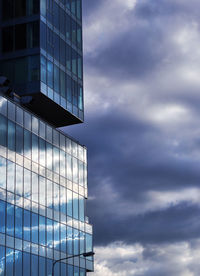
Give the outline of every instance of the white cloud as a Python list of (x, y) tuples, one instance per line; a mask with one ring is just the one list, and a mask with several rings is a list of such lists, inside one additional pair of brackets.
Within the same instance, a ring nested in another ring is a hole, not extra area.
[(95, 272), (90, 274), (92, 276), (153, 276), (169, 276), (199, 276), (199, 272), (200, 266), (199, 262), (200, 254), (200, 240), (195, 240), (191, 242), (183, 242), (171, 244), (151, 244), (143, 245), (139, 244), (127, 245), (119, 242), (110, 244), (106, 246), (100, 246), (95, 248)]

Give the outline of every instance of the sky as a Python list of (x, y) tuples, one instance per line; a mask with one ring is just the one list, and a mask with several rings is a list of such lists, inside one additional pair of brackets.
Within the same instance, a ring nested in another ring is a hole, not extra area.
[(83, 0), (83, 7), (85, 119), (84, 124), (64, 129), (88, 147), (89, 189), (89, 196), (87, 204), (87, 212), (94, 229), (95, 271), (91, 276), (199, 276), (200, 266), (200, 111), (200, 24), (199, 16), (200, 0)]

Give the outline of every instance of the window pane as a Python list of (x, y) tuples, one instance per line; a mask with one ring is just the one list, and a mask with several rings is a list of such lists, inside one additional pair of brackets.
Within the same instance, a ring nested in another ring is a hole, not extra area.
[(34, 173), (32, 173), (32, 200), (36, 202), (38, 202), (38, 175)]
[(31, 199), (31, 172), (28, 170), (24, 168), (24, 197), (29, 198), (27, 199)]
[(46, 274), (45, 259), (46, 258), (40, 257), (39, 258), (39, 276), (45, 276)]
[(17, 125), (16, 126), (16, 152), (19, 154), (23, 155), (23, 128)]
[(73, 194), (73, 218), (78, 219), (78, 194), (74, 193)]
[(47, 219), (47, 246), (51, 248), (53, 248), (53, 221), (49, 219)]
[(41, 216), (39, 216), (39, 242), (40, 244), (45, 246), (46, 245), (45, 230), (45, 217)]
[(23, 216), (22, 215), (22, 209), (16, 206), (15, 207), (15, 236), (18, 238), (22, 239), (22, 220)]
[(67, 191), (67, 215), (72, 217), (72, 191), (68, 190)]
[(23, 235), (23, 239), (29, 241), (30, 241), (30, 237), (31, 221), (31, 215), (30, 211), (24, 209), (24, 222)]
[(22, 252), (17, 250), (15, 250), (15, 275), (20, 276), (22, 276)]
[(6, 231), (8, 235), (14, 236), (14, 206), (8, 203), (7, 204), (7, 224)]
[[(38, 243), (38, 215), (34, 213), (32, 213), (32, 242), (37, 243)], [(37, 275), (36, 273), (35, 275)]]
[(16, 192), (17, 194), (22, 196), (23, 194), (23, 168), (20, 166), (16, 165)]
[(31, 276), (35, 276), (38, 275), (38, 256), (32, 255), (31, 256)]
[(1, 246), (0, 247), (0, 276), (4, 276), (5, 270), (5, 248)]
[(45, 185), (46, 187), (45, 183), (46, 185), (45, 180), (45, 178), (40, 176), (39, 179), (39, 189), (40, 201), (40, 205), (41, 203), (44, 207), (46, 205), (45, 200), (46, 202), (46, 189)]
[(14, 259), (14, 250), (9, 248), (7, 248), (6, 251), (6, 276), (13, 276), (13, 271), (14, 273), (13, 269)]
[(30, 266), (31, 268), (30, 261), (30, 254), (28, 253), (23, 252), (23, 275), (30, 276)]
[(15, 124), (9, 120), (8, 121), (8, 149), (11, 149), (9, 150), (15, 151)]
[(0, 176), (1, 174), (0, 181), (0, 187), (4, 189), (6, 189), (6, 159), (2, 157), (0, 157)]
[(72, 249), (72, 242), (73, 238), (72, 233), (72, 228), (67, 226), (67, 251), (68, 255), (72, 255), (73, 254)]
[(7, 172), (8, 173), (7, 186), (8, 191), (13, 192), (14, 194), (15, 182), (15, 164), (12, 162), (8, 161)]
[(7, 145), (7, 119), (3, 116), (0, 113), (0, 143), (1, 145), (6, 147)]
[(5, 220), (6, 206), (5, 202), (0, 200), (0, 219), (1, 217), (0, 222), (0, 231), (1, 233), (5, 233)]

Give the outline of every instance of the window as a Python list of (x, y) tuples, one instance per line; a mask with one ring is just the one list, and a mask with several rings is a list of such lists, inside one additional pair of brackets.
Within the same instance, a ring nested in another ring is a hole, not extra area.
[(8, 52), (13, 51), (14, 41), (14, 27), (12, 26), (10, 27), (8, 27), (2, 28), (2, 51), (4, 52)]
[[(6, 209), (6, 206), (5, 202), (0, 200), (0, 218), (1, 216), (0, 223), (0, 231), (1, 233), (5, 233), (5, 217), (6, 213), (5, 215), (6, 211), (5, 213)], [(0, 261), (1, 263), (1, 259), (0, 257)], [(0, 250), (1, 252), (1, 247)]]
[[(6, 159), (5, 159), (2, 157), (0, 157), (0, 176), (1, 174), (0, 181), (0, 187), (4, 189), (6, 189)], [(9, 175), (8, 178), (9, 180)]]
[(20, 24), (15, 26), (15, 48), (16, 50), (25, 49), (27, 47), (27, 43), (26, 28), (26, 24)]
[(48, 87), (49, 85), (52, 89), (53, 87), (53, 63), (49, 61), (47, 61), (47, 81)]
[(16, 206), (15, 207), (15, 237), (22, 239), (22, 216), (23, 218), (22, 213), (23, 215), (22, 209)]
[(27, 241), (30, 241), (30, 237), (31, 221), (31, 215), (30, 211), (24, 209), (24, 214), (23, 221), (24, 219), (23, 230), (23, 239)]

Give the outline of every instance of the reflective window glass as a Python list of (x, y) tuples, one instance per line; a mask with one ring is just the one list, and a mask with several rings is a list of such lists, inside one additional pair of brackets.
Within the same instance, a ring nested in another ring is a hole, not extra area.
[(30, 211), (24, 209), (24, 214), (23, 221), (24, 219), (23, 232), (23, 239), (29, 241), (30, 241), (30, 237), (31, 221), (31, 215)]
[(39, 257), (39, 276), (43, 276), (46, 275), (46, 265), (45, 258), (41, 257)]
[(79, 215), (78, 212), (79, 214), (78, 209), (79, 209), (78, 206), (78, 194), (74, 193), (73, 194), (73, 218), (78, 219), (79, 218), (78, 215)]
[(16, 206), (15, 207), (15, 237), (22, 239), (22, 220), (23, 216), (22, 213), (23, 215), (22, 209)]
[(53, 193), (54, 199), (54, 209), (57, 211), (59, 211), (59, 198), (60, 200), (59, 193), (59, 185), (55, 183), (54, 184), (54, 189)]
[(14, 163), (10, 161), (8, 161), (7, 164), (7, 190), (13, 192), (14, 194), (15, 184), (15, 163)]
[(14, 236), (14, 206), (8, 203), (7, 204), (7, 216), (6, 220), (7, 218), (6, 223), (7, 221), (6, 229), (6, 233), (9, 235)]
[(38, 175), (34, 173), (32, 173), (32, 200), (36, 202), (38, 202)]
[(1, 246), (0, 247), (0, 276), (4, 276), (5, 270), (5, 247)]
[(20, 166), (16, 165), (16, 192), (17, 194), (22, 196), (23, 194), (23, 168)]
[(32, 134), (32, 160), (37, 163), (38, 163), (38, 136), (37, 136), (34, 134)]
[(7, 119), (3, 116), (0, 113), (0, 143), (1, 145), (6, 147), (7, 143)]
[(24, 130), (24, 153), (25, 157), (29, 158), (30, 160), (31, 156), (31, 147), (32, 149), (31, 144), (31, 133), (25, 129)]
[(59, 233), (60, 231), (59, 226), (59, 222), (55, 221), (54, 222), (54, 249), (60, 250), (60, 237)]
[(14, 259), (14, 250), (9, 248), (6, 248), (6, 276), (13, 276), (14, 268), (13, 269)]
[(53, 248), (53, 222), (52, 220), (47, 218), (47, 245), (49, 248)]
[(31, 226), (32, 232), (32, 242), (37, 243), (38, 243), (38, 215), (34, 213), (32, 213), (32, 228)]
[(11, 149), (9, 150), (15, 151), (15, 124), (9, 120), (8, 121), (8, 149)]
[(46, 205), (45, 200), (46, 202), (46, 187), (45, 178), (40, 176), (39, 179), (39, 188), (40, 204), (42, 204), (44, 206)]
[(22, 252), (17, 250), (15, 250), (15, 256), (14, 254), (15, 258), (15, 275), (20, 276), (22, 276)]
[(67, 190), (67, 214), (68, 216), (72, 216), (72, 191), (71, 190)]
[(52, 191), (52, 182), (49, 180), (47, 180), (47, 207), (52, 208), (53, 208), (53, 204)]
[(61, 251), (66, 253), (66, 247), (67, 243), (66, 239), (67, 231), (67, 226), (63, 224), (60, 224), (61, 241)]
[(72, 240), (73, 242), (72, 228), (68, 226), (67, 227), (67, 251), (68, 255), (72, 255), (73, 254), (72, 249), (72, 243), (73, 245)]
[(30, 276), (30, 267), (31, 269), (30, 260), (30, 254), (25, 252), (23, 252), (23, 275)]
[(0, 219), (1, 217), (0, 222), (0, 231), (1, 233), (5, 233), (5, 218), (6, 210), (6, 206), (5, 202), (0, 200)]
[(38, 275), (38, 256), (34, 255), (31, 255), (31, 276), (35, 276)]
[(27, 199), (31, 199), (31, 172), (28, 170), (24, 168), (24, 197), (29, 198)]
[(79, 254), (79, 231), (76, 229), (74, 229), (73, 239), (74, 243), (73, 247), (74, 249), (74, 253), (72, 254), (76, 255)]
[(39, 242), (40, 244), (45, 246), (46, 244), (46, 239), (45, 234), (46, 226), (45, 217), (41, 216), (39, 216)]
[(0, 181), (0, 187), (4, 189), (6, 189), (6, 159), (0, 156), (0, 176), (1, 174)]
[(66, 275), (70, 276), (74, 276), (73, 271), (73, 266), (69, 265), (68, 266), (68, 274)]
[(17, 125), (16, 126), (16, 152), (19, 154), (23, 155), (23, 128)]

